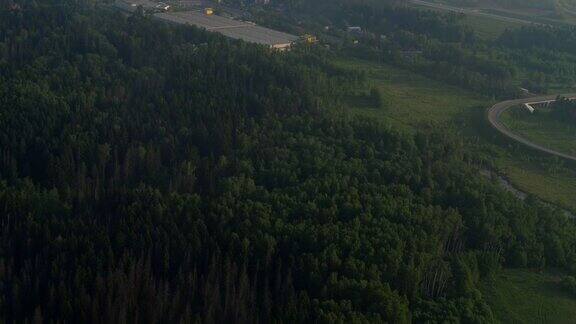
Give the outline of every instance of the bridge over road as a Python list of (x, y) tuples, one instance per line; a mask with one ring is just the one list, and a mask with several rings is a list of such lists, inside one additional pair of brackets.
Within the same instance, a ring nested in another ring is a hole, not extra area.
[[(502, 113), (514, 106), (526, 104), (533, 105), (540, 103), (553, 102), (559, 95), (549, 95), (547, 96), (542, 96), (511, 100), (500, 102), (489, 108), (487, 112), (487, 117), (490, 124), (497, 130), (504, 135), (520, 143), (539, 151), (554, 155), (567, 160), (576, 161), (576, 156), (563, 153), (543, 146), (535, 143), (519, 135), (514, 133), (505, 126), (500, 120)], [(575, 98), (576, 94), (564, 94), (560, 96), (570, 98)]]

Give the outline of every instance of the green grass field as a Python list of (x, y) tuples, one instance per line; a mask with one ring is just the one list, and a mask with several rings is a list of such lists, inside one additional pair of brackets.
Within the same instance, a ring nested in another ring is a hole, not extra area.
[(496, 318), (502, 323), (576, 323), (576, 298), (569, 295), (560, 288), (559, 284), (560, 276), (550, 273), (539, 273), (522, 270), (504, 270), (493, 280), (482, 283), (481, 290), (492, 309)]
[(534, 142), (565, 153), (576, 155), (576, 125), (566, 122), (561, 121), (551, 115), (550, 111), (544, 110), (538, 110), (534, 115), (524, 111), (519, 107), (514, 107), (502, 115), (502, 120), (508, 128), (528, 139)]
[(498, 38), (505, 30), (517, 28), (526, 25), (518, 22), (505, 21), (493, 19), (489, 17), (477, 16), (466, 15), (463, 19), (463, 24), (471, 27), (477, 34), (481, 38), (488, 40), (493, 40)]
[(498, 157), (496, 163), (498, 170), (510, 180), (516, 188), (524, 192), (533, 194), (543, 200), (558, 206), (575, 211), (576, 209), (576, 202), (574, 198), (576, 193), (576, 176), (574, 172), (566, 172), (561, 170), (555, 171), (550, 167), (524, 161), (515, 156), (509, 152), (503, 152)]
[(484, 109), (487, 104), (486, 99), (467, 91), (438, 82), (408, 71), (389, 66), (358, 60), (342, 60), (337, 63), (351, 69), (365, 71), (369, 79), (369, 84), (366, 90), (375, 87), (382, 93), (385, 102), (383, 107), (371, 107), (361, 102), (353, 101), (349, 102), (353, 112), (381, 120), (394, 126), (409, 131), (413, 130), (417, 127), (436, 126), (445, 126), (454, 120), (457, 116), (470, 113), (473, 109), (480, 110)]
[[(462, 24), (471, 27), (477, 34), (481, 38), (488, 40), (493, 40), (497, 38), (507, 29), (518, 28), (526, 24), (515, 21), (507, 21), (500, 19), (494, 19), (494, 17), (474, 15), (463, 15), (461, 20)], [(417, 8), (421, 8), (425, 10), (434, 11), (445, 13), (445, 10), (428, 7), (423, 7), (415, 5)]]

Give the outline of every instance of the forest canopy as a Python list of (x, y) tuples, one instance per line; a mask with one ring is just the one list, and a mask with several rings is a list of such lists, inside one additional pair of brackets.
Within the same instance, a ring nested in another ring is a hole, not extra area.
[(297, 50), (283, 54), (190, 28), (166, 25), (140, 15), (125, 16), (108, 10), (74, 5), (0, 11), (0, 289), (0, 314), (5, 322), (245, 322), (394, 322), (457, 321), (475, 323), (494, 322), (493, 313), (476, 286), (480, 280), (494, 275), (502, 267), (559, 268), (576, 272), (576, 226), (560, 212), (532, 198), (523, 203), (477, 173), (482, 161), (467, 152), (461, 138), (445, 132), (424, 130), (410, 136), (371, 120), (350, 117), (342, 112), (340, 100), (354, 84), (364, 84), (363, 75), (334, 66), (322, 50)]

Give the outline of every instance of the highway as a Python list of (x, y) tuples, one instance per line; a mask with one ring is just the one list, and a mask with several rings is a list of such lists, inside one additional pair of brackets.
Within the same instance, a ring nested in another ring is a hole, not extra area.
[[(487, 116), (489, 123), (497, 130), (504, 135), (516, 141), (539, 151), (554, 155), (567, 160), (576, 161), (576, 156), (571, 155), (560, 152), (554, 150), (540, 145), (530, 141), (527, 139), (514, 133), (505, 126), (500, 120), (501, 114), (510, 108), (520, 104), (531, 103), (549, 100), (554, 100), (559, 95), (550, 95), (546, 96), (542, 96), (520, 99), (504, 101), (496, 104), (487, 110)], [(563, 97), (576, 97), (576, 94), (564, 94)]]
[(448, 11), (476, 16), (487, 17), (502, 21), (509, 22), (524, 24), (528, 24), (547, 25), (545, 24), (539, 23), (531, 20), (505, 16), (492, 13), (485, 12), (480, 9), (464, 8), (443, 4), (419, 0), (409, 0), (410, 3), (421, 6), (441, 10)]

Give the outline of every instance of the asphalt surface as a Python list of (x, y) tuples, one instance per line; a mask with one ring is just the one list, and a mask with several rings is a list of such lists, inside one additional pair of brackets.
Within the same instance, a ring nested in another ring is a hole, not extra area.
[[(488, 109), (487, 116), (489, 122), (494, 128), (504, 135), (518, 142), (537, 150), (569, 160), (576, 161), (576, 156), (571, 155), (556, 151), (552, 149), (542, 146), (514, 133), (505, 126), (500, 120), (501, 114), (510, 108), (522, 104), (550, 100), (554, 100), (559, 95), (549, 95), (547, 96), (541, 96), (505, 101), (498, 103)], [(563, 97), (576, 97), (576, 94), (564, 94)]]
[(511, 17), (500, 15), (493, 13), (484, 12), (480, 9), (462, 8), (444, 4), (436, 3), (429, 2), (420, 0), (408, 0), (413, 4), (426, 7), (459, 13), (477, 16), (487, 17), (507, 22), (511, 22), (525, 24), (531, 24), (544, 25), (544, 24), (533, 21), (526, 19)]

